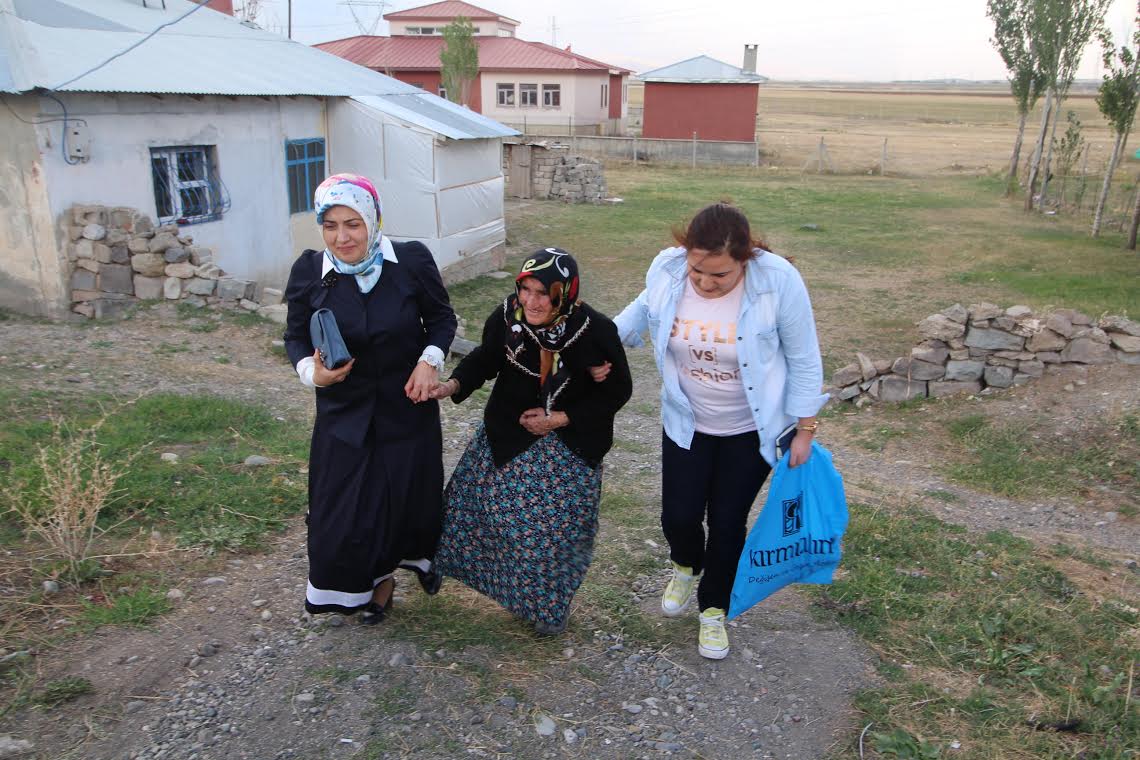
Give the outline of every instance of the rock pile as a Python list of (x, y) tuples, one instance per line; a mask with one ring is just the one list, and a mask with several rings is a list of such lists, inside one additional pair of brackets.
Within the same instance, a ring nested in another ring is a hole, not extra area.
[(64, 214), (63, 223), (67, 241), (67, 257), (72, 267), (70, 278), (72, 312), (90, 318), (117, 318), (123, 315), (140, 300), (179, 300), (195, 306), (242, 308), (281, 323), (285, 321), (286, 311), (281, 290), (267, 287), (259, 289), (253, 281), (229, 277), (214, 263), (212, 249), (194, 245), (191, 237), (181, 235), (178, 225), (170, 224), (156, 227), (148, 216), (130, 207), (76, 206)]
[(1087, 365), (1120, 362), (1140, 365), (1140, 324), (1120, 316), (1106, 316), (1097, 321), (1072, 309), (1060, 309), (1046, 315), (1035, 316), (1029, 307), (1019, 305), (1004, 309), (988, 302), (965, 307), (958, 303), (917, 323), (922, 340), (907, 356), (877, 362), (858, 352), (856, 362), (838, 369), (831, 378), (835, 397), (861, 405), (874, 401), (903, 401), (914, 398), (943, 396), (959, 393), (979, 393), (985, 388), (1005, 388), (1041, 377), (1050, 366), (1074, 363)]
[(546, 150), (534, 150), (532, 154), (533, 194), (535, 198), (545, 198), (573, 203), (599, 203), (607, 196), (607, 187), (603, 166), (600, 160), (570, 154), (555, 148)]

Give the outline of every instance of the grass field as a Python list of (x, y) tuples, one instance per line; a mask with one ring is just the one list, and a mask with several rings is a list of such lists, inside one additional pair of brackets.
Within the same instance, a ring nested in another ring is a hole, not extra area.
[[(879, 359), (895, 356), (914, 343), (913, 323), (956, 302), (1024, 303), (1036, 309), (1054, 305), (1082, 309), (1091, 314), (1116, 313), (1140, 314), (1140, 256), (1123, 250), (1117, 232), (1091, 239), (1078, 219), (1023, 214), (1016, 201), (1002, 200), (1000, 180), (990, 177), (912, 179), (851, 176), (822, 177), (749, 169), (696, 170), (638, 166), (611, 166), (608, 170), (610, 192), (625, 202), (601, 207), (544, 205), (541, 213), (517, 212), (509, 227), (512, 245), (520, 250), (560, 244), (577, 255), (584, 265), (584, 294), (604, 311), (615, 312), (636, 295), (653, 254), (671, 244), (670, 229), (709, 202), (729, 198), (746, 210), (756, 230), (777, 252), (794, 257), (812, 293), (828, 370), (848, 363), (856, 350), (867, 350)], [(477, 331), (492, 302), (473, 298), (477, 285), (456, 288), (457, 307)]]
[[(842, 573), (834, 586), (812, 596), (823, 615), (839, 616), (876, 655), (880, 682), (859, 696), (856, 707), (874, 727), (865, 738), (869, 758), (1135, 758), (1140, 746), (1136, 699), (1130, 696), (1138, 649), (1138, 576), (1095, 551), (1079, 547), (1035, 545), (1006, 533), (974, 534), (934, 519), (918, 505), (861, 498), (853, 505)], [(607, 169), (611, 192), (625, 200), (615, 205), (514, 204), (509, 211), (511, 269), (532, 248), (557, 244), (576, 254), (582, 266), (584, 298), (605, 313), (615, 313), (638, 293), (652, 255), (670, 243), (670, 230), (708, 202), (728, 197), (742, 206), (775, 251), (794, 256), (811, 292), (828, 370), (849, 362), (857, 349), (882, 359), (896, 356), (915, 343), (914, 322), (955, 302), (1075, 307), (1091, 314), (1140, 314), (1140, 255), (1122, 250), (1119, 232), (1091, 240), (1079, 219), (1025, 215), (993, 176), (917, 178), (801, 175), (798, 171), (737, 169), (716, 171), (613, 165)], [(142, 451), (106, 521), (137, 514), (115, 537), (126, 550), (160, 531), (165, 546), (247, 552), (303, 507), (306, 432), (255, 407), (210, 399), (155, 396), (142, 399), (108, 422), (101, 441), (109, 453)], [(1099, 478), (1125, 489), (1139, 477), (1135, 468), (1106, 471), (1096, 459), (1067, 461), (1063, 446), (1024, 443), (1018, 419), (996, 424), (983, 418), (990, 403), (938, 402), (900, 406), (870, 421), (833, 413), (826, 423), (879, 450), (898, 441), (943, 460), (941, 473), (978, 489), (1038, 500), (1072, 495)], [(657, 567), (644, 539), (660, 539), (650, 483), (656, 471), (607, 478), (598, 551), (570, 632), (614, 628), (647, 645), (674, 644), (629, 598), (633, 581)], [(109, 624), (139, 624), (164, 611), (170, 578), (196, 567), (157, 563), (147, 568), (108, 558), (50, 603), (38, 595), (0, 601), (0, 635), (5, 647), (49, 647), (66, 633), (51, 622), (65, 613), (78, 633)], [(393, 625), (395, 632), (431, 647), (457, 648), (497, 642), (517, 661), (542, 654), (514, 620), (459, 592), (411, 604)], [(8, 482), (37, 481), (30, 455), (50, 437), (52, 412), (83, 424), (101, 414), (96, 401), (31, 393), (0, 380), (0, 409), (11, 422), (0, 431), (0, 464)], [(510, 281), (481, 278), (453, 288), (451, 296), (473, 339)], [(0, 677), (23, 700), (49, 704), (91, 688), (81, 681), (21, 686), (11, 673)], [(35, 589), (62, 569), (33, 559), (0, 563), (10, 588)], [(1140, 451), (1136, 418), (1106, 419), (1125, 453)], [(0, 521), (0, 549), (27, 548), (10, 514)], [(656, 383), (644, 351), (634, 358), (645, 384)], [(258, 469), (241, 466), (251, 452), (267, 455), (273, 464)], [(655, 419), (654, 404), (640, 399), (627, 412)], [(836, 756), (855, 757), (860, 742), (856, 731)], [(1076, 718), (1083, 721), (1073, 734), (1048, 728)], [(394, 683), (389, 708), (397, 711), (407, 698)], [(178, 452), (183, 466), (173, 469), (157, 455)]]
[[(842, 173), (863, 173), (878, 169), (884, 138), (887, 142), (887, 172), (907, 176), (987, 173), (1007, 168), (1016, 133), (1017, 115), (1012, 98), (989, 95), (829, 91), (825, 92), (763, 87), (759, 101), (758, 134), (767, 162), (800, 169), (814, 153), (820, 137), (824, 138), (836, 170)], [(1089, 145), (1088, 172), (1100, 176), (1112, 147), (1112, 133), (1097, 108), (1094, 98), (1074, 96), (1062, 105), (1063, 112), (1074, 111), (1082, 122), (1082, 132)], [(1023, 161), (1029, 158), (1040, 121), (1040, 105), (1027, 122)], [(1062, 116), (1057, 139), (1063, 135), (1066, 126)]]
[[(877, 656), (881, 684), (860, 694), (856, 703), (868, 735), (846, 737), (834, 757), (924, 758), (1073, 758), (1124, 760), (1140, 752), (1140, 719), (1131, 692), (1139, 644), (1140, 581), (1118, 561), (1086, 548), (1036, 545), (1003, 532), (975, 534), (937, 520), (918, 505), (885, 500), (853, 503), (842, 578), (815, 598), (823, 613), (846, 620)], [(743, 169), (715, 171), (609, 166), (610, 188), (624, 203), (611, 206), (522, 205), (512, 211), (511, 242), (516, 252), (556, 244), (575, 252), (582, 264), (584, 297), (611, 314), (636, 295), (653, 254), (670, 243), (669, 230), (707, 202), (728, 197), (743, 207), (775, 250), (794, 256), (812, 292), (827, 368), (844, 364), (861, 348), (876, 358), (894, 357), (915, 343), (914, 322), (955, 302), (1077, 307), (1091, 314), (1140, 312), (1140, 255), (1122, 250), (1119, 233), (1092, 240), (1079, 219), (1024, 214), (1017, 202), (1001, 198), (1001, 180), (991, 176), (914, 179), (855, 176), (825, 177)], [(1106, 415), (1087, 431), (1067, 430), (1093, 443), (1074, 458), (1069, 444), (1020, 418), (991, 423), (987, 405), (941, 401), (901, 406), (867, 419), (836, 414), (828, 420), (859, 440), (861, 425), (874, 425), (864, 439), (869, 447), (896, 444), (938, 460), (937, 472), (971, 488), (1026, 499), (1076, 498), (1106, 485), (1125, 496), (1114, 508), (1129, 521), (1136, 516), (1134, 497), (1140, 471), (1123, 461), (1140, 453), (1135, 417)], [(502, 282), (483, 279), (455, 289), (454, 301), (477, 335), (479, 319), (503, 293)], [(619, 581), (582, 589), (593, 616), (609, 607), (632, 632), (639, 627), (608, 594)], [(608, 542), (627, 538), (613, 513), (608, 516)], [(958, 499), (945, 491), (929, 498)]]
[[(862, 174), (879, 171), (884, 138), (887, 142), (887, 172), (900, 176), (923, 177), (999, 172), (1007, 168), (1015, 137), (1018, 117), (1013, 99), (1002, 88), (990, 87), (959, 91), (941, 91), (868, 88), (860, 85), (819, 87), (767, 84), (760, 87), (757, 118), (757, 135), (766, 165), (793, 169), (816, 168), (808, 162), (816, 155), (820, 138), (824, 138), (834, 169), (841, 174)], [(1083, 93), (1066, 99), (1056, 137), (1059, 141), (1065, 130), (1064, 112), (1073, 111), (1082, 122), (1082, 133), (1089, 146), (1087, 172), (1095, 178), (1102, 176), (1112, 145), (1113, 135), (1090, 93)], [(1028, 118), (1022, 156), (1023, 165), (1031, 154), (1041, 117), (1042, 99)], [(629, 104), (637, 122), (642, 102), (640, 85), (631, 86)], [(1137, 167), (1128, 160), (1121, 170), (1121, 179), (1135, 175)]]

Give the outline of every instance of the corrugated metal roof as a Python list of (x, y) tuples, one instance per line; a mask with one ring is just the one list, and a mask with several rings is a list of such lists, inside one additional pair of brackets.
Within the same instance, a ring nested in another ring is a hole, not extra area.
[(520, 134), (496, 121), (438, 97), (423, 97), (424, 92), (410, 94), (371, 96), (354, 96), (352, 100), (406, 122), (424, 127), (450, 138), (457, 139), (509, 137)]
[(752, 73), (746, 73), (740, 68), (705, 55), (701, 55), (641, 74), (638, 78), (646, 82), (699, 83), (760, 83), (768, 81), (767, 77)]
[[(516, 133), (492, 121), (416, 88), (326, 52), (245, 25), (231, 17), (203, 8), (161, 31), (135, 49), (65, 86), (60, 91), (278, 96), (303, 95), (334, 97), (368, 96), (394, 97), (402, 110), (397, 117), (455, 139), (495, 137)], [(54, 88), (130, 47), (160, 25), (176, 19), (193, 7), (187, 0), (165, 0), (168, 9), (142, 7), (140, 0), (0, 0), (0, 92), (15, 93)]]
[(503, 20), (518, 26), (519, 22), (492, 11), (481, 8), (459, 0), (446, 0), (383, 15), (384, 20), (437, 19), (449, 19), (459, 16), (464, 16), (472, 20), (480, 19)]
[[(410, 92), (411, 87), (310, 47), (246, 25), (230, 17), (203, 7), (172, 26), (163, 29), (138, 47), (64, 87), (62, 91), (85, 91), (240, 95), (296, 95), (341, 96)], [(8, 32), (0, 41), (10, 61), (11, 83), (4, 89), (19, 92), (40, 88), (53, 89), (125, 50), (164, 23), (172, 22), (194, 6), (186, 0), (167, 0), (165, 11), (153, 1), (148, 9), (136, 0), (0, 0), (0, 13)]]
[[(438, 70), (440, 66), (440, 52), (444, 43), (442, 37), (398, 36), (394, 37), (359, 36), (318, 44), (318, 48), (361, 65), (381, 70)], [(483, 70), (615, 71), (626, 74), (628, 70), (542, 43), (506, 37), (479, 37), (474, 37), (479, 49), (479, 68)]]

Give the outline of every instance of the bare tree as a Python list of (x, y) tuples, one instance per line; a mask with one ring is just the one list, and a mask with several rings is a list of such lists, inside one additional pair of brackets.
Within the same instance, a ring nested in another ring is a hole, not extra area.
[(1030, 211), (1034, 208), (1037, 180), (1041, 170), (1046, 137), (1049, 132), (1050, 119), (1055, 102), (1059, 113), (1059, 104), (1068, 91), (1084, 50), (1094, 34), (1103, 28), (1103, 19), (1111, 0), (1036, 0), (1031, 6), (1032, 12), (1027, 22), (1033, 39), (1033, 45), (1039, 57), (1040, 70), (1048, 85), (1045, 108), (1030, 168), (1026, 191), (1025, 210)]
[(987, 14), (994, 22), (994, 35), (990, 40), (1002, 58), (1008, 71), (1011, 93), (1016, 101), (1019, 118), (1018, 129), (1011, 158), (1006, 184), (1006, 196), (1011, 195), (1016, 187), (1018, 166), (1028, 114), (1035, 106), (1046, 84), (1040, 71), (1028, 23), (1031, 13), (1033, 0), (987, 0)]

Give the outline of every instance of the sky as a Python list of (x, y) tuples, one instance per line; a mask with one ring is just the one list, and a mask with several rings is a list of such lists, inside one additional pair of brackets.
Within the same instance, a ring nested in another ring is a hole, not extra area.
[[(576, 0), (572, 3), (550, 0), (490, 0), (472, 3), (520, 22), (519, 38), (551, 43), (639, 73), (703, 54), (741, 66), (745, 43), (758, 44), (757, 72), (775, 80), (885, 81), (927, 79), (1005, 79), (1004, 64), (991, 46), (992, 23), (985, 14), (986, 0), (718, 0), (702, 3), (680, 0)], [(293, 38), (309, 44), (356, 35), (371, 28), (380, 15), (427, 4), (417, 0), (361, 0), (292, 0)], [(1128, 35), (1135, 7), (1130, 0), (1114, 0), (1106, 18), (1109, 29), (1119, 37)], [(285, 33), (287, 0), (261, 0), (260, 26)], [(1101, 72), (1099, 46), (1089, 46), (1077, 77), (1099, 79)], [(387, 23), (379, 19), (374, 34), (388, 34)], [(248, 0), (233, 0), (238, 9)]]

